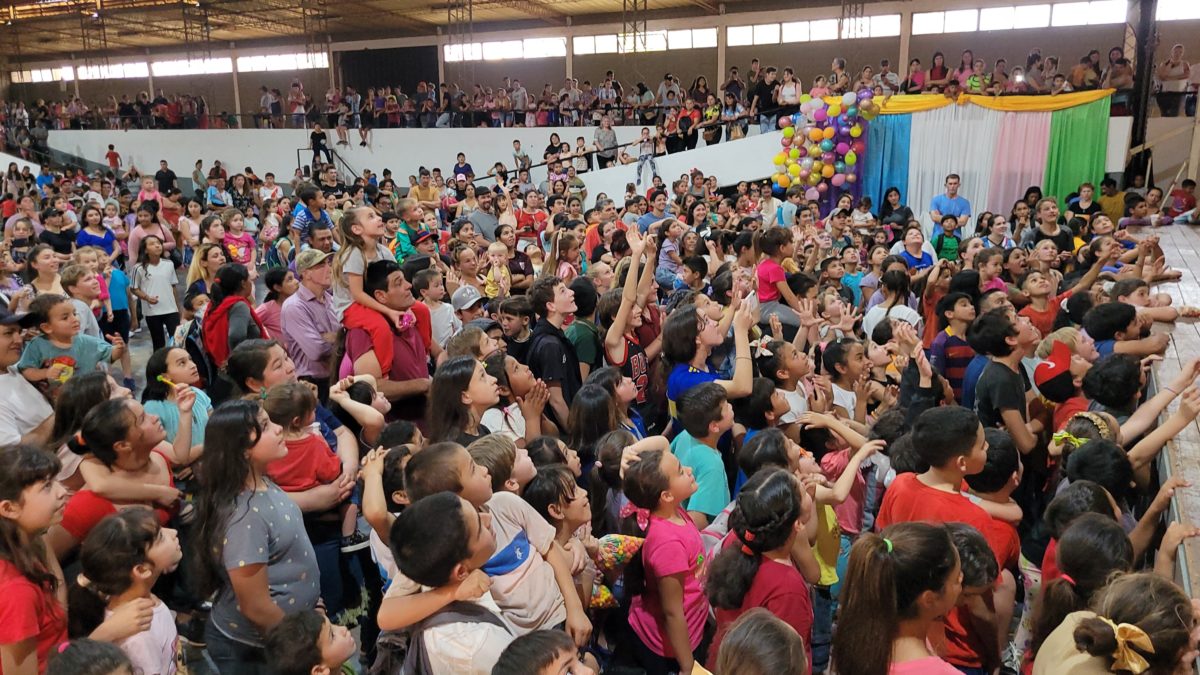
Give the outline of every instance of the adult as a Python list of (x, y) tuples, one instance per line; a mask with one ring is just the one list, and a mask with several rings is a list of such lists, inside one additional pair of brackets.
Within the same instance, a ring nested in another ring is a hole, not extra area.
[(332, 297), (330, 290), (332, 283), (330, 253), (312, 248), (298, 254), (295, 261), (296, 273), (300, 278), (299, 289), (282, 303), (279, 321), (289, 327), (282, 337), (287, 354), (293, 360), (298, 378), (317, 385), (321, 401), (327, 400), (331, 370), (328, 362), (338, 341), (339, 324), (332, 310)]
[(1090, 225), (1093, 217), (1104, 212), (1102, 206), (1094, 200), (1095, 188), (1091, 182), (1085, 182), (1080, 185), (1077, 198), (1069, 202), (1066, 214), (1066, 219), (1069, 223), (1073, 218), (1080, 218)]
[(526, 193), (521, 207), (516, 214), (516, 235), (518, 239), (537, 242), (549, 219), (549, 215), (543, 206), (544, 197), (540, 191), (535, 189)]
[(1174, 117), (1179, 115), (1186, 93), (1191, 74), (1190, 65), (1184, 58), (1184, 45), (1176, 44), (1172, 47), (1169, 57), (1157, 66), (1155, 70), (1155, 77), (1159, 83), (1159, 91), (1156, 95), (1156, 101), (1163, 117)]
[(441, 199), (438, 188), (432, 184), (432, 180), (431, 173), (426, 169), (422, 167), (419, 172), (418, 183), (410, 188), (408, 196), (417, 200), (419, 206), (426, 210), (433, 209), (435, 210), (441, 207)]
[(4, 308), (0, 308), (0, 446), (18, 444), (43, 445), (48, 441), (54, 424), (53, 410), (39, 391), (14, 368), (19, 360), (24, 342), (22, 332), (22, 327), (29, 327), (30, 322)]
[(933, 224), (932, 236), (935, 237), (942, 233), (941, 222), (944, 216), (951, 215), (957, 218), (961, 233), (970, 221), (971, 213), (971, 205), (967, 199), (958, 195), (961, 182), (959, 174), (948, 174), (945, 180), (945, 193), (934, 197), (931, 201), (929, 215)]
[(644, 214), (638, 219), (637, 224), (639, 230), (642, 234), (646, 233), (651, 225), (668, 217), (666, 210), (668, 203), (668, 197), (666, 191), (659, 189), (651, 193), (649, 199), (650, 211)]
[[(901, 84), (899, 75), (891, 70), (890, 60), (885, 58), (880, 61), (880, 72), (874, 75), (873, 80), (873, 84), (881, 89), (884, 96), (889, 96), (901, 91)], [(917, 60), (918, 69), (920, 61)]]
[(61, 262), (58, 256), (48, 244), (40, 244), (30, 249), (27, 257), (26, 284), (12, 294), (9, 306), (10, 311), (19, 313), (27, 311), (30, 305), (36, 297), (45, 294), (66, 295), (61, 283), (59, 272)]
[(884, 199), (880, 209), (879, 218), (882, 225), (891, 227), (894, 232), (902, 228), (915, 217), (912, 209), (901, 203), (901, 193), (897, 187), (891, 186), (885, 192)]
[(606, 114), (601, 117), (600, 125), (596, 130), (594, 138), (594, 145), (596, 149), (596, 155), (600, 164), (599, 168), (608, 168), (616, 163), (618, 143), (616, 133), (612, 126), (612, 117)]
[[(423, 335), (431, 326), (428, 307), (413, 300), (412, 286), (394, 260), (385, 259), (369, 263), (363, 280), (364, 291), (380, 304), (407, 317), (399, 331), (391, 330), (388, 317), (362, 305), (351, 306), (360, 312), (372, 314), (376, 324), (386, 330), (374, 330), (367, 321), (356, 321), (345, 333), (345, 353), (339, 364), (339, 377), (370, 375), (374, 377), (378, 391), (393, 402), (391, 416), (422, 423), (427, 406), (426, 397), (430, 387), (428, 342)], [(353, 310), (347, 309), (347, 319)]]
[(495, 233), (495, 239), (507, 246), (508, 266), (511, 277), (511, 290), (522, 293), (531, 287), (536, 275), (536, 271), (529, 256), (518, 248), (518, 242), (516, 231), (512, 225), (506, 224), (497, 225)]
[(285, 268), (275, 268), (268, 271), (263, 279), (267, 292), (263, 302), (255, 310), (255, 314), (271, 336), (283, 336), (281, 313), (283, 302), (297, 291), (299, 284), (293, 272)]
[(544, 276), (535, 281), (529, 292), (529, 297), (538, 321), (530, 338), (529, 353), (529, 365), (535, 377), (545, 382), (549, 389), (548, 413), (560, 429), (566, 429), (570, 404), (575, 394), (582, 385), (579, 363), (573, 344), (568, 340), (563, 330), (566, 317), (577, 310), (572, 290), (558, 276)]
[(28, 194), (20, 197), (17, 203), (17, 209), (15, 213), (6, 219), (4, 226), (4, 239), (7, 241), (13, 238), (12, 230), (17, 221), (25, 219), (29, 220), (33, 226), (33, 233), (34, 237), (40, 234), (43, 229), (41, 223), (40, 216), (33, 196)]
[(187, 288), (185, 295), (202, 294), (211, 295), (211, 289), (215, 281), (217, 271), (228, 262), (223, 245), (209, 242), (201, 243), (194, 255), (186, 278)]
[(169, 189), (178, 188), (177, 177), (174, 171), (169, 168), (167, 160), (160, 160), (159, 169), (154, 176), (159, 193), (166, 193)]
[(765, 70), (763, 79), (754, 84), (750, 95), (750, 117), (758, 116), (760, 132), (765, 134), (773, 130), (775, 126), (775, 103), (776, 97), (775, 92), (778, 86), (775, 80), (776, 76), (776, 68), (772, 66)]
[(471, 213), (468, 219), (474, 226), (475, 232), (490, 242), (495, 241), (495, 230), (500, 221), (496, 215), (494, 194), (488, 189), (477, 193), (477, 200), (478, 204), (476, 210)]
[(243, 341), (267, 337), (267, 331), (253, 310), (251, 303), (255, 286), (250, 280), (248, 271), (244, 266), (235, 263), (225, 265), (218, 270), (215, 284), (210, 288), (211, 302), (203, 319), (204, 346), (218, 367), (224, 367), (233, 349)]

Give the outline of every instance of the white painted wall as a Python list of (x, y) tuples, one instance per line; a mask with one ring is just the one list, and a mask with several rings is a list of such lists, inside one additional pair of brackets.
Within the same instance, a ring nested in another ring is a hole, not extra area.
[(34, 162), (27, 161), (18, 156), (6, 153), (0, 152), (0, 167), (7, 169), (9, 163), (15, 163), (19, 169), (29, 168), (35, 175), (40, 172), (40, 165)]

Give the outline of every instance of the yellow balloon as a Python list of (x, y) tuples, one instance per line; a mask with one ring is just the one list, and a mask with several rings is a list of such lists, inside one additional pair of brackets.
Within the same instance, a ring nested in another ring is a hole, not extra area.
[(836, 128), (832, 127), (826, 127), (823, 131), (823, 139), (828, 139), (830, 140), (834, 138), (836, 134)]
[(821, 176), (818, 172), (814, 172), (809, 175), (808, 179), (808, 183), (813, 186), (815, 186), (819, 184), (821, 180)]
[(789, 153), (790, 159), (796, 159), (800, 157), (800, 150), (797, 148), (792, 148)]
[(795, 133), (795, 129), (791, 126), (783, 128), (783, 136), (789, 139), (793, 137)]
[(813, 165), (810, 170), (815, 173), (819, 173), (824, 165), (822, 161), (818, 160), (814, 160)]
[(829, 106), (827, 113), (828, 117), (836, 117), (841, 114), (842, 110), (840, 104), (834, 104)]
[(782, 174), (777, 176), (774, 182), (781, 188), (787, 189), (786, 188), (790, 187), (791, 183), (790, 177), (784, 174)]
[(850, 130), (850, 136), (854, 138), (860, 137), (862, 133), (862, 128), (858, 125), (853, 125)]
[(788, 167), (788, 173), (792, 176), (799, 176), (801, 169), (799, 165), (793, 164)]
[(810, 140), (814, 142), (818, 142), (824, 138), (823, 130), (816, 128), (812, 128), (809, 132), (808, 136)]
[(781, 152), (773, 157), (773, 163), (777, 166), (783, 165), (786, 158), (785, 154)]

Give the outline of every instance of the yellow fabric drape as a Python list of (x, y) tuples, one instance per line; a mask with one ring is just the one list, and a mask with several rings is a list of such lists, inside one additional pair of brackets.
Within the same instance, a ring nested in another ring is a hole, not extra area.
[[(1112, 95), (1116, 91), (1112, 89), (1106, 89), (1050, 95), (1029, 96), (1025, 95), (1009, 96), (999, 96), (962, 94), (957, 101), (958, 105), (975, 104), (989, 109), (1007, 112), (1052, 112), (1094, 102)], [(894, 96), (874, 99), (879, 105), (881, 114), (907, 114), (932, 110), (950, 105), (952, 101), (942, 94), (917, 94)], [(823, 98), (828, 104), (841, 103), (840, 97), (831, 96)]]

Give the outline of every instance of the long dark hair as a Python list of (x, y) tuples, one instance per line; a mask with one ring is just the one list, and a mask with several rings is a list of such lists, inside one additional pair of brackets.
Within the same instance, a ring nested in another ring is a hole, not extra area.
[(249, 280), (249, 273), (246, 267), (237, 263), (229, 263), (219, 268), (215, 276), (215, 284), (210, 284), (209, 295), (214, 306), (219, 305), (227, 297), (238, 295), (244, 283)]
[(69, 379), (60, 389), (54, 407), (54, 424), (46, 450), (53, 454), (77, 432), (81, 429), (84, 419), (92, 409), (111, 397), (112, 391), (108, 373), (96, 371), (77, 375)]
[[(152, 240), (158, 241), (162, 244), (162, 239), (156, 235), (147, 235), (140, 240), (137, 253), (137, 266), (142, 269), (142, 273), (148, 277), (151, 273), (149, 266), (150, 262), (148, 257), (147, 248), (148, 243)], [(166, 256), (165, 247), (160, 255), (160, 263)]]
[(881, 534), (863, 533), (851, 548), (847, 573), (843, 580), (840, 621), (843, 625), (856, 627), (854, 631), (837, 631), (833, 638), (831, 656), (838, 671), (858, 675), (886, 675), (891, 661), (892, 644), (897, 636), (901, 620), (916, 618), (918, 610), (915, 603), (925, 591), (941, 592), (949, 575), (958, 564), (957, 551), (947, 528), (927, 523), (907, 522), (888, 527)]
[(891, 186), (885, 191), (882, 202), (880, 206), (880, 220), (884, 219), (891, 215), (895, 211), (888, 198), (892, 192), (895, 192), (899, 198), (902, 195), (897, 187)]
[(291, 271), (284, 267), (269, 269), (264, 276), (264, 284), (267, 290), (264, 302), (271, 302), (277, 300), (280, 294), (275, 287), (284, 284), (287, 274)]
[(258, 440), (262, 432), (258, 416), (260, 408), (258, 402), (235, 399), (223, 404), (214, 411), (207, 426), (203, 453), (195, 468), (195, 474), (198, 482), (195, 533), (191, 558), (194, 572), (195, 588), (198, 597), (207, 597), (224, 586), (224, 566), (221, 561), (225, 531), (231, 517), (235, 500), (244, 490), (252, 469), (247, 452)]
[(802, 502), (796, 481), (787, 469), (769, 468), (754, 474), (740, 491), (729, 519), (729, 529), (737, 538), (741, 545), (728, 546), (721, 550), (710, 564), (706, 586), (708, 598), (714, 607), (733, 610), (741, 608), (766, 553), (784, 546), (795, 531), (795, 523), (801, 515)]
[[(658, 506), (662, 492), (669, 488), (669, 478), (661, 471), (661, 464), (664, 454), (662, 450), (654, 450), (640, 454), (638, 459), (627, 468), (622, 482), (626, 496), (632, 504), (640, 509), (653, 510)], [(642, 552), (638, 550), (625, 569), (625, 588), (630, 597), (641, 594), (646, 589), (646, 573)], [(641, 536), (647, 536), (650, 525), (649, 519), (644, 530), (636, 525), (636, 516), (630, 516), (628, 523), (623, 524), (623, 529), (636, 531)]]
[(449, 359), (437, 368), (430, 387), (428, 419), (429, 425), (429, 442), (455, 441), (467, 425), (470, 412), (462, 402), (462, 395), (469, 385), (478, 362), (473, 356), (462, 356)]
[(226, 364), (226, 373), (244, 395), (252, 392), (246, 388), (246, 380), (253, 378), (261, 381), (269, 361), (269, 353), (272, 348), (281, 344), (277, 341), (265, 339), (252, 339), (241, 342), (231, 352)]
[(90, 454), (110, 469), (118, 458), (114, 446), (128, 437), (130, 429), (137, 423), (128, 406), (132, 401), (125, 399), (108, 399), (100, 403), (87, 413), (78, 434), (67, 441), (68, 448), (78, 455)]
[(620, 459), (625, 448), (636, 443), (636, 438), (626, 429), (617, 429), (606, 434), (596, 443), (596, 464), (590, 473), (588, 482), (589, 498), (592, 514), (592, 534), (598, 537), (620, 529), (620, 523), (610, 521), (608, 510), (608, 500), (610, 495), (615, 496), (623, 492), (620, 468)]
[[(42, 481), (53, 481), (60, 469), (60, 463), (55, 455), (27, 445), (16, 445), (0, 448), (0, 501), (21, 502), (25, 488)], [(43, 540), (39, 537), (32, 538), (29, 542), (24, 542), (17, 524), (11, 518), (0, 517), (0, 559), (11, 563), (23, 577), (40, 587), (53, 591), (58, 587), (58, 578), (51, 570)]]
[(596, 457), (595, 445), (607, 432), (621, 427), (621, 418), (615, 398), (604, 386), (594, 383), (589, 383), (582, 386), (571, 402), (568, 420), (569, 434), (566, 441), (569, 446), (577, 449), (584, 460), (590, 462)]
[(668, 316), (663, 328), (663, 354), (668, 362), (673, 365), (690, 363), (695, 356), (697, 351), (696, 340), (699, 335), (699, 320), (695, 304), (688, 303), (677, 307)]
[(69, 586), (68, 615), (68, 635), (72, 637), (87, 636), (104, 621), (106, 603), (111, 597), (126, 592), (132, 585), (131, 573), (135, 566), (149, 562), (147, 555), (157, 538), (161, 529), (154, 511), (142, 506), (122, 510), (101, 520), (84, 538), (79, 549), (79, 558), (82, 575), (80, 582), (86, 581), (86, 586), (75, 583)]
[(146, 386), (140, 398), (143, 403), (159, 400), (166, 400), (172, 387), (158, 380), (158, 376), (166, 374), (168, 367), (168, 358), (172, 350), (177, 349), (183, 350), (182, 347), (168, 346), (153, 352), (147, 361), (145, 374), (146, 378)]

